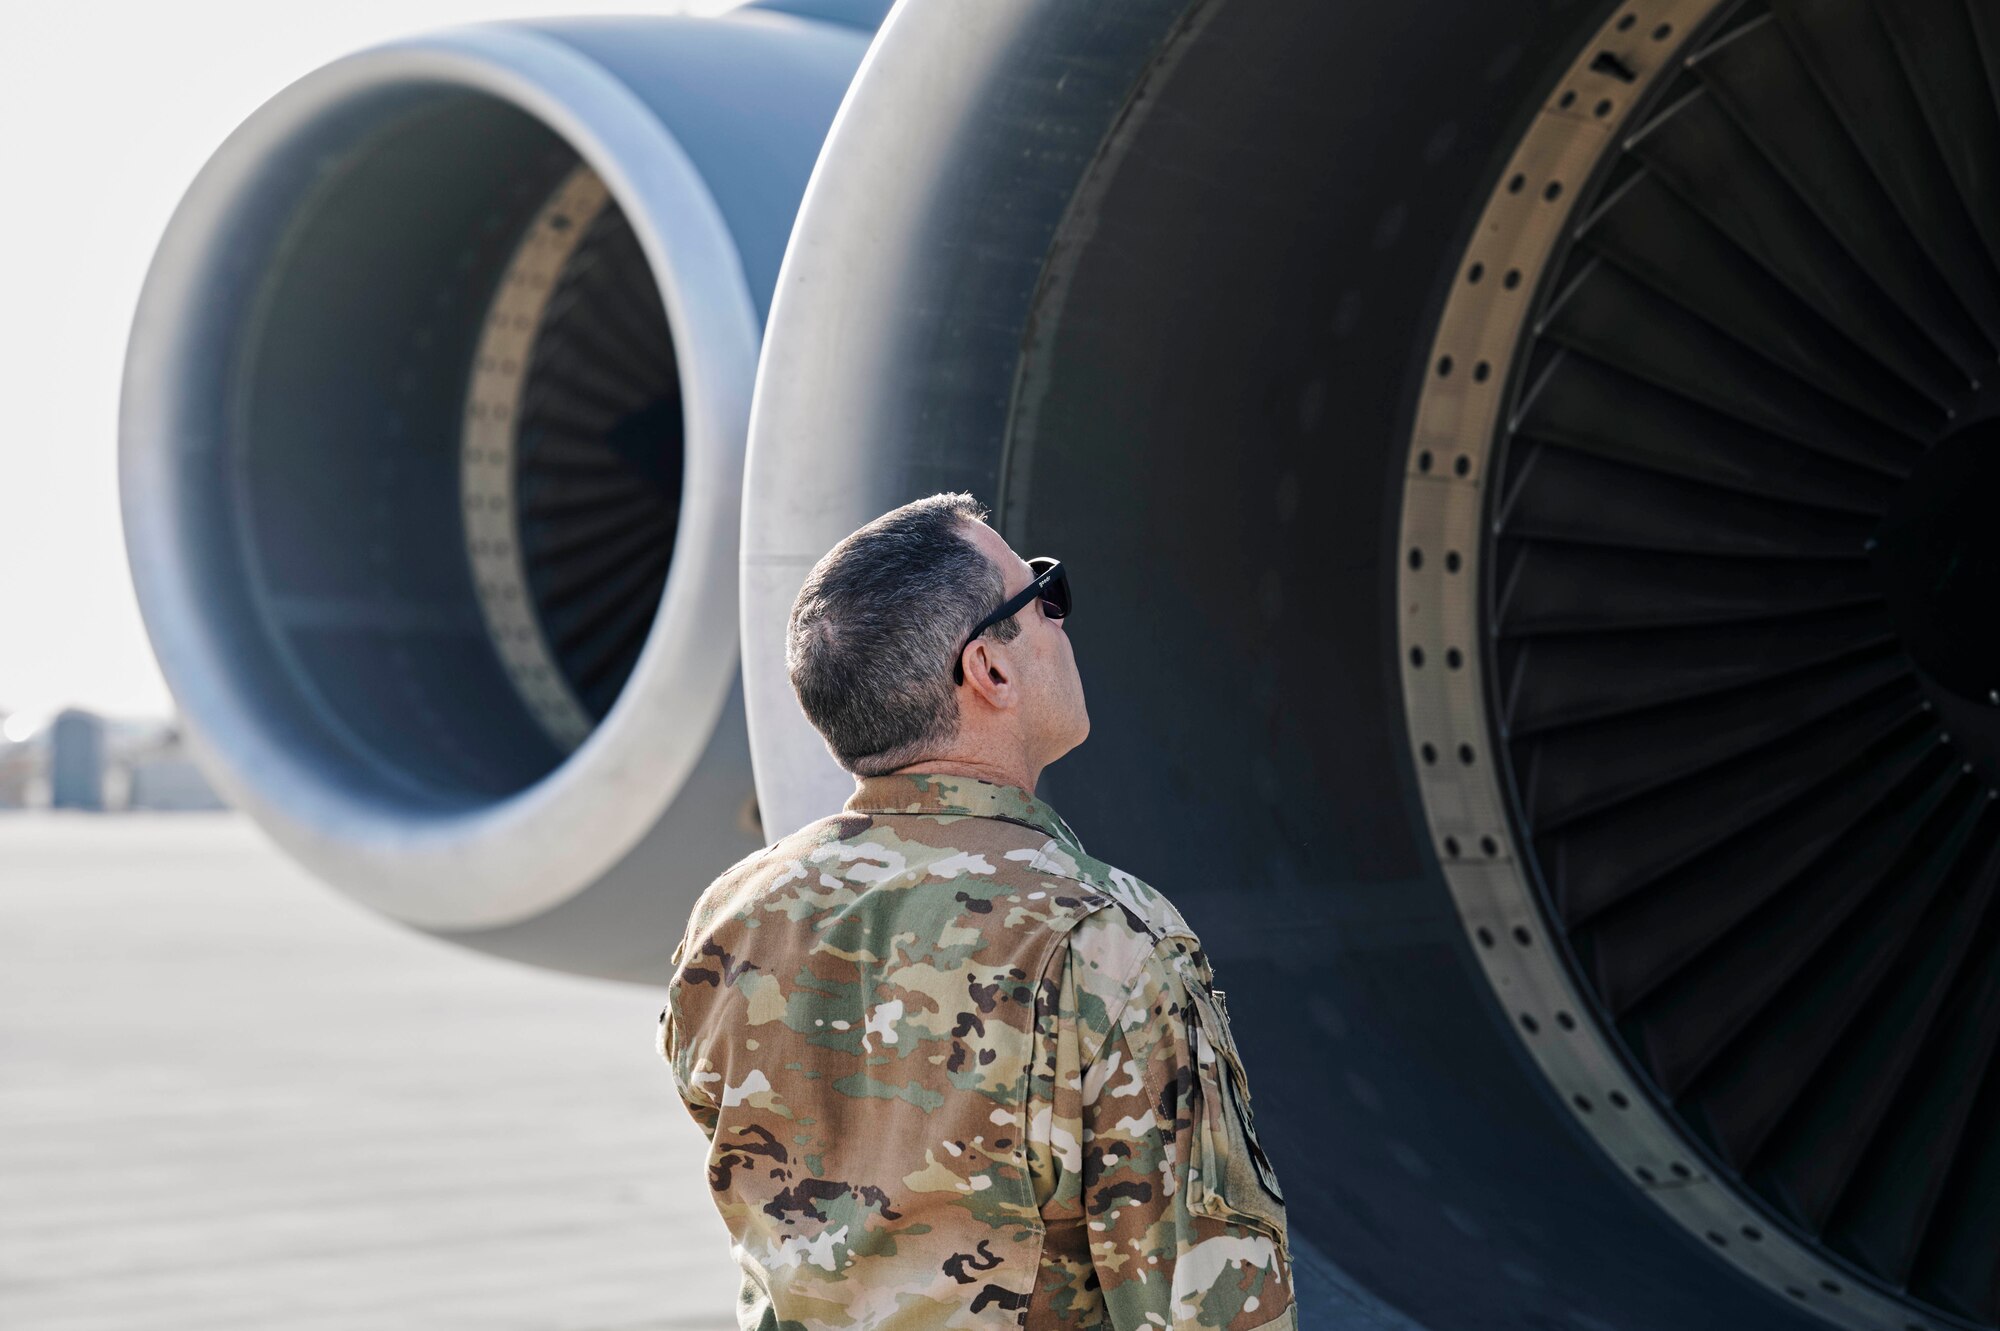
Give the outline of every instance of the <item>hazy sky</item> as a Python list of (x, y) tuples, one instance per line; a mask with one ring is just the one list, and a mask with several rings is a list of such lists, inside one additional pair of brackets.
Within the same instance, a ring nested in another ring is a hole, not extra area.
[(556, 14), (706, 12), (728, 7), (727, 0), (635, 4), (608, 0), (343, 0), (272, 5), (193, 0), (107, 5), (78, 0), (20, 0), (0, 18), (0, 143), (4, 143), (0, 254), (7, 273), (0, 324), (0, 661), (0, 710), (42, 711), (73, 702), (116, 713), (164, 713), (170, 709), (132, 594), (119, 521), (116, 479), (117, 396), (128, 326), (152, 250), (183, 190), (210, 153), (240, 121), (282, 87), (341, 54), (397, 36), (479, 20)]

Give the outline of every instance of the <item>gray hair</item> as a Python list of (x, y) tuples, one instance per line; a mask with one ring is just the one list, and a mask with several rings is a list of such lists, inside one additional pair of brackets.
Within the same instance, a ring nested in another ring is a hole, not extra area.
[[(989, 511), (967, 492), (940, 492), (891, 510), (849, 535), (816, 563), (793, 605), (788, 624), (785, 664), (803, 709), (843, 768), (858, 776), (880, 775), (933, 754), (956, 739), (960, 718), (952, 669), (957, 653), (976, 623), (1005, 598), (1004, 576), (961, 529), (964, 522), (984, 522)], [(1010, 641), (1022, 628), (1016, 616), (984, 630), (997, 641)]]

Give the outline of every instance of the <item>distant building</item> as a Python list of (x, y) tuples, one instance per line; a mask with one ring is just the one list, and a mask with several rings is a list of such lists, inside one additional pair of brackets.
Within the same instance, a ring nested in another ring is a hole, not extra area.
[(52, 727), (49, 776), (52, 807), (100, 811), (104, 808), (105, 745), (104, 722), (96, 714), (76, 709), (67, 709), (57, 715)]
[(0, 810), (59, 808), (120, 811), (204, 811), (228, 808), (190, 756), (177, 723), (159, 718), (105, 718), (81, 709), (68, 709), (44, 723), (0, 729)]
[(0, 740), (0, 810), (24, 809), (38, 804), (46, 789), (41, 751), (26, 744), (10, 744)]
[(184, 756), (161, 756), (131, 765), (124, 807), (132, 810), (193, 811), (225, 809), (229, 806), (220, 798), (196, 764)]

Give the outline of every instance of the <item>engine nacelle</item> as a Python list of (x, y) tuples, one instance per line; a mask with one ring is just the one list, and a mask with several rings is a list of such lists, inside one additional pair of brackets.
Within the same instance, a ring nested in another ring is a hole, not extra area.
[(1205, 939), (1254, 1075), (1258, 1120), (1290, 1195), (1303, 1326), (1642, 1329), (1992, 1326), (2000, 1317), (2000, 903), (1999, 541), (1990, 518), (2000, 342), (2000, 8), (1891, 0), (1493, 0), (1363, 5), (1308, 0), (900, 5), (843, 110), (788, 254), (761, 369), (746, 481), (743, 629), (752, 741), (765, 815), (784, 828), (824, 811), (843, 786), (785, 686), (784, 615), (813, 560), (870, 516), (939, 488), (972, 489), (1019, 552), (1063, 558), (1077, 597), (1067, 624), (1093, 714), (1090, 740), (1041, 775), (1041, 790), (1095, 850), (1166, 891)]
[(495, 953), (589, 974), (657, 980), (700, 887), (765, 839), (756, 810), (737, 667), (737, 540), (746, 418), (769, 292), (811, 167), (882, 5), (750, 6), (716, 18), (519, 23), (462, 28), (354, 54), (298, 81), (253, 114), (211, 158), (177, 210), (149, 273), (131, 337), (122, 407), (121, 482), (129, 550), (142, 611), (168, 683), (216, 782), (294, 856), (334, 886), (400, 921)]

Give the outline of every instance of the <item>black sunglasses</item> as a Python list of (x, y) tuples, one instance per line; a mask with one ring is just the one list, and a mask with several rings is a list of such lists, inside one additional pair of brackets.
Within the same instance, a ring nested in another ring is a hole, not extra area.
[(1035, 575), (1026, 587), (1004, 602), (978, 624), (960, 647), (953, 669), (954, 684), (964, 683), (962, 654), (987, 628), (1012, 616), (1034, 599), (1042, 599), (1044, 615), (1052, 619), (1064, 619), (1071, 607), (1071, 597), (1066, 571), (1059, 560), (1048, 557), (1036, 557), (1026, 561)]

